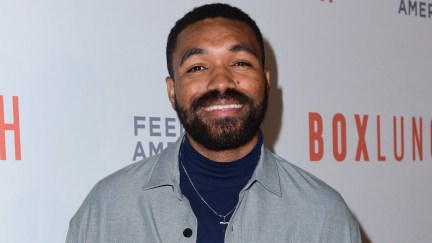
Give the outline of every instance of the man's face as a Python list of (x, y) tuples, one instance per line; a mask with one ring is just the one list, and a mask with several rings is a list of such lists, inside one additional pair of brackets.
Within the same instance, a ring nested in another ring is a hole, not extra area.
[(222, 18), (214, 18), (199, 21), (187, 27), (179, 34), (175, 51), (173, 55), (173, 63), (174, 77), (167, 77), (167, 86), (169, 98), (189, 136), (194, 140), (210, 150), (218, 151), (237, 148), (245, 144), (255, 136), (264, 117), (268, 99), (269, 71), (262, 68), (260, 48), (253, 31), (245, 24), (239, 21)]

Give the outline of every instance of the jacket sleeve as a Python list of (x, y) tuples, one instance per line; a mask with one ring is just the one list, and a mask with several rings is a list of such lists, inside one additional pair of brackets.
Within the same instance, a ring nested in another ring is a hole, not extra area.
[(100, 203), (98, 203), (98, 194), (99, 183), (97, 183), (88, 195), (76, 213), (72, 218), (69, 223), (69, 227), (66, 239), (66, 243), (77, 243), (94, 242), (98, 242), (96, 238), (97, 234), (98, 224), (99, 226), (101, 221), (100, 214)]
[(329, 208), (329, 209), (325, 214), (325, 219), (323, 223), (321, 234), (324, 239), (319, 240), (322, 242), (361, 243), (361, 236), (359, 226), (357, 221), (340, 195), (339, 196), (340, 200), (337, 200), (338, 203), (333, 204), (333, 209)]

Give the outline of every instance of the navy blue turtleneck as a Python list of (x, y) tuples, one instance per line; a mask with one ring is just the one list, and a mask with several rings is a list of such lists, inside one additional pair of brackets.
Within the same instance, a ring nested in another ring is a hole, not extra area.
[[(239, 193), (244, 187), (250, 179), (260, 158), (263, 137), (260, 131), (258, 142), (254, 149), (245, 156), (237, 161), (221, 163), (210, 160), (199, 153), (193, 148), (186, 136), (181, 148), (180, 159), (196, 188), (204, 199), (218, 214), (225, 215), (233, 209), (237, 205), (239, 197)], [(180, 187), (182, 192), (189, 200), (193, 211), (198, 221), (197, 243), (220, 243), (224, 242), (224, 226), (219, 223), (224, 219), (215, 215), (205, 204), (196, 193), (187, 177), (181, 163), (180, 166)], [(232, 214), (225, 218), (228, 222)]]

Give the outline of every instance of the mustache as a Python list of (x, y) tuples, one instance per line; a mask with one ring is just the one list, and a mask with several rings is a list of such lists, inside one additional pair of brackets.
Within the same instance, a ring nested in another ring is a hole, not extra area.
[(227, 89), (222, 93), (221, 91), (217, 90), (212, 90), (195, 99), (192, 103), (191, 106), (192, 110), (198, 110), (199, 108), (208, 106), (211, 103), (218, 100), (223, 99), (237, 100), (238, 101), (242, 104), (253, 104), (253, 99), (246, 95), (234, 89)]

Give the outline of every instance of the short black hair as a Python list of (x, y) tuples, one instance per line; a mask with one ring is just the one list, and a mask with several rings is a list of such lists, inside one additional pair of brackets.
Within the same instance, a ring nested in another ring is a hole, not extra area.
[(215, 18), (220, 17), (240, 21), (248, 25), (253, 31), (260, 46), (261, 56), (261, 63), (264, 68), (265, 63), (265, 59), (264, 46), (262, 35), (260, 30), (253, 19), (247, 14), (238, 8), (231, 6), (227, 4), (217, 3), (213, 4), (208, 4), (197, 7), (187, 13), (180, 19), (176, 22), (174, 26), (169, 33), (167, 42), (166, 51), (167, 68), (170, 76), (173, 77), (172, 56), (176, 48), (177, 38), (181, 31), (190, 25), (204, 19), (211, 18)]

